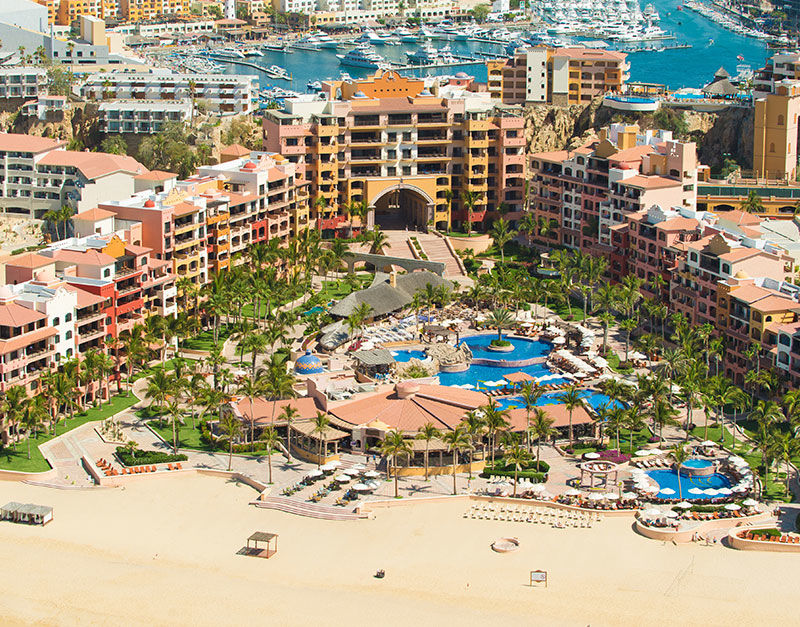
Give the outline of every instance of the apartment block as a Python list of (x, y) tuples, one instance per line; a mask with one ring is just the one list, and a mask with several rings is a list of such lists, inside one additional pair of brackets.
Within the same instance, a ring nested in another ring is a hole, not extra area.
[(763, 97), (771, 93), (775, 93), (775, 86), (785, 80), (800, 80), (800, 52), (792, 51), (786, 51), (775, 54), (768, 59), (764, 67), (755, 72), (753, 83), (754, 88), (753, 95), (755, 99)]
[(119, 0), (119, 11), (121, 18), (129, 22), (152, 21), (157, 20), (162, 21), (165, 17), (174, 18), (184, 18), (190, 16), (190, 4), (188, 0)]
[(0, 133), (0, 209), (5, 213), (40, 218), (49, 210), (68, 205), (80, 211), (95, 206), (100, 200), (125, 197), (133, 192), (135, 176), (147, 170), (132, 157), (93, 152), (81, 152), (64, 150), (65, 141), (27, 135)]
[(0, 68), (0, 99), (15, 99), (20, 98), (29, 99), (47, 95), (47, 75), (44, 69), (36, 67), (15, 66)]
[(182, 101), (193, 98), (208, 102), (209, 110), (224, 114), (241, 114), (250, 112), (256, 77), (252, 76), (201, 74), (178, 74), (159, 69), (148, 72), (124, 73), (99, 73), (90, 75), (81, 88), (81, 94), (86, 99), (100, 101), (124, 100), (153, 101)]
[(774, 92), (754, 101), (753, 169), (755, 177), (778, 179), (796, 180), (797, 169), (798, 115), (800, 111), (800, 81), (791, 81), (786, 79), (774, 85)]
[(609, 91), (614, 92), (621, 90), (629, 76), (629, 66), (625, 53), (585, 48), (550, 48), (542, 46), (523, 49), (505, 62), (487, 61), (487, 69), (489, 80), (489, 90), (507, 104), (539, 103), (560, 105), (585, 104)]
[[(365, 202), (369, 207), (367, 226), (435, 225), (438, 229), (471, 221), (474, 228), (480, 228), (488, 212), (497, 211), (501, 203), (512, 212), (521, 211), (526, 167), (524, 153), (524, 120), (519, 108), (496, 104), (488, 93), (469, 92), (469, 76), (445, 85), (404, 77), (392, 71), (377, 72), (373, 77), (355, 82), (326, 82), (322, 88), (329, 98), (305, 97), (287, 100), (283, 109), (267, 111), (264, 118), (265, 149), (284, 155), (310, 183), (311, 198), (325, 200), (312, 206), (312, 219), (316, 227), (329, 234), (360, 226), (350, 222), (347, 209), (353, 203)], [(472, 207), (463, 206), (463, 192), (474, 192), (476, 201)]]
[(102, 102), (99, 107), (98, 118), (100, 130), (105, 133), (148, 134), (154, 134), (163, 131), (166, 125), (171, 122), (185, 122), (190, 120), (192, 111), (192, 101), (187, 99), (173, 101), (153, 100), (115, 100)]

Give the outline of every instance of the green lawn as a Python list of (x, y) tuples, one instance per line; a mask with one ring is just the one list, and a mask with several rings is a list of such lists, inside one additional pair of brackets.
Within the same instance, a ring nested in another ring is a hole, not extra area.
[(615, 372), (622, 374), (630, 374), (633, 372), (633, 368), (629, 367), (625, 368), (621, 368), (620, 365), (621, 360), (618, 354), (613, 352), (605, 357), (608, 363), (610, 368)]
[[(38, 447), (55, 437), (51, 432), (46, 433), (40, 433), (31, 439), (31, 460), (27, 458), (28, 440), (21, 440), (16, 446), (16, 450), (12, 447), (5, 447), (0, 450), (0, 469), (24, 472), (43, 472), (50, 470), (50, 466), (40, 451)], [(100, 408), (92, 408), (85, 412), (77, 413), (74, 418), (60, 422), (56, 429), (56, 435), (61, 435), (88, 422), (103, 420), (133, 405), (138, 401), (129, 391), (120, 396), (112, 396), (110, 403), (106, 403)]]
[[(201, 440), (201, 433), (199, 428), (192, 428), (191, 418), (187, 416), (185, 424), (178, 426), (178, 434), (179, 448), (186, 448), (205, 451), (212, 451), (212, 448)], [(172, 444), (172, 429), (170, 421), (167, 419), (161, 420), (152, 413), (148, 407), (137, 412), (137, 417), (145, 419), (152, 418), (146, 422), (148, 426), (168, 443)], [(195, 424), (199, 427), (199, 420), (195, 419)]]
[[(725, 447), (746, 460), (756, 474), (760, 475), (763, 483), (763, 474), (761, 470), (761, 457), (760, 453), (747, 444), (737, 441), (731, 446), (732, 439), (731, 432), (725, 428)], [(788, 502), (791, 501), (791, 492), (786, 496), (783, 481), (785, 474), (783, 464), (779, 473), (780, 481), (776, 482), (776, 474), (773, 467), (770, 472), (764, 494), (764, 499)], [(722, 427), (709, 425), (707, 435), (709, 440), (718, 442), (720, 438)], [(706, 440), (706, 432), (704, 426), (696, 426), (690, 433), (695, 437), (702, 440)], [(793, 463), (797, 464), (798, 460), (794, 458)]]
[[(631, 432), (626, 429), (620, 430), (620, 449), (622, 453), (629, 454), (633, 451), (646, 447), (652, 434), (648, 427), (633, 433), (633, 444), (631, 448)], [(595, 445), (582, 442), (577, 442), (572, 448), (575, 455), (581, 455), (588, 452), (596, 452), (599, 448)], [(606, 448), (617, 449), (616, 434), (604, 430), (604, 440), (606, 444)]]
[[(181, 348), (189, 350), (195, 350), (210, 351), (214, 345), (214, 331), (211, 329), (203, 331), (196, 336), (185, 340), (180, 344)], [(221, 344), (229, 337), (232, 331), (229, 325), (222, 325), (218, 331), (218, 341)]]

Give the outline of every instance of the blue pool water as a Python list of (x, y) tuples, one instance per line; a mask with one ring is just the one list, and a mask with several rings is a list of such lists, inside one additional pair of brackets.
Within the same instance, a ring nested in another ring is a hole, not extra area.
[(409, 361), (413, 358), (425, 361), (426, 355), (425, 351), (421, 350), (392, 350), (391, 353), (396, 362), (404, 363)]
[(712, 464), (709, 460), (695, 459), (689, 459), (682, 464), (684, 467), (700, 469), (701, 468), (709, 468)]
[[(728, 488), (732, 485), (726, 476), (718, 473), (700, 477), (679, 476), (674, 470), (660, 469), (646, 472), (662, 489), (667, 488), (674, 490), (676, 494), (664, 494), (659, 491), (658, 496), (662, 498), (679, 498), (680, 493), (685, 500), (708, 500), (716, 497), (703, 494), (693, 494), (689, 491), (695, 488), (704, 490), (710, 488), (719, 489), (724, 487)], [(681, 491), (679, 492), (678, 482), (680, 479)]]
[(321, 306), (315, 306), (310, 309), (306, 311), (302, 312), (302, 315), (307, 316), (315, 314), (324, 312), (325, 308)]
[(552, 343), (521, 338), (503, 337), (514, 346), (514, 350), (508, 353), (493, 351), (488, 348), (492, 340), (496, 339), (496, 335), (481, 335), (463, 338), (462, 342), (468, 345), (474, 357), (487, 359), (513, 361), (546, 356), (552, 351)]
[[(579, 394), (582, 398), (586, 399), (591, 406), (596, 409), (606, 403), (610, 403), (620, 407), (623, 405), (617, 401), (612, 401), (609, 397), (602, 393), (591, 390), (581, 390)], [(511, 409), (524, 406), (520, 396), (516, 396), (497, 399), (498, 404), (503, 408)], [(543, 395), (536, 403), (537, 406), (541, 406), (560, 403), (558, 398), (562, 392), (552, 392)]]

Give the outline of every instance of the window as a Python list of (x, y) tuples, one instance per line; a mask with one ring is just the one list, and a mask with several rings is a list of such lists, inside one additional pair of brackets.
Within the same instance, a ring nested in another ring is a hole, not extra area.
[(108, 269), (104, 269), (103, 273), (103, 277), (106, 278), (110, 277), (110, 269), (106, 268)]
[(72, 333), (71, 331), (67, 331), (65, 335), (65, 340), (69, 340), (72, 339)]
[(779, 114), (777, 118), (777, 125), (779, 126), (783, 126), (785, 123), (785, 119), (783, 114)]
[(71, 313), (67, 313), (64, 317), (65, 322), (70, 322), (72, 319), (72, 315)]
[(60, 320), (59, 317), (54, 317), (52, 322), (52, 326), (57, 326), (60, 324)]

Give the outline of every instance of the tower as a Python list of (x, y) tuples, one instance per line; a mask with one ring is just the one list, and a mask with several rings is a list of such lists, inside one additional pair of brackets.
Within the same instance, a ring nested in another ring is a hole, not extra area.
[(755, 101), (753, 165), (755, 177), (795, 180), (797, 172), (798, 115), (800, 111), (800, 82), (785, 79), (775, 85), (775, 92)]
[(236, 19), (236, 7), (235, 0), (225, 0), (225, 19)]

